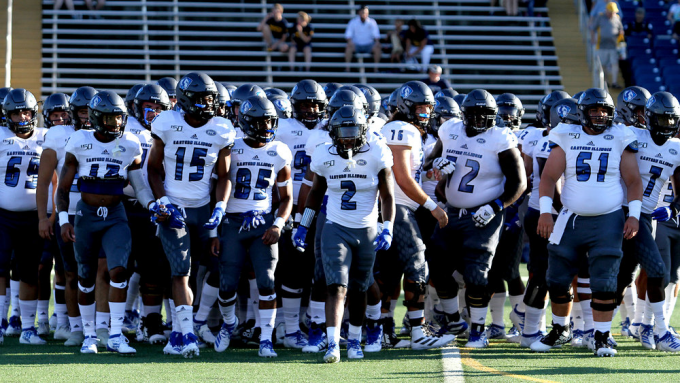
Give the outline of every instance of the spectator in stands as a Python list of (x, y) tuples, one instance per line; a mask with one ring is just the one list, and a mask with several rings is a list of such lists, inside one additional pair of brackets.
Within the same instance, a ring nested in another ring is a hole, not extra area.
[(644, 36), (651, 39), (652, 37), (652, 32), (649, 26), (645, 19), (646, 13), (645, 8), (640, 7), (635, 10), (635, 20), (628, 22), (624, 27), (626, 36)]
[[(73, 0), (55, 0), (54, 5), (54, 10), (58, 10), (63, 6), (61, 5), (66, 4), (67, 9), (73, 12), (75, 11)], [(71, 17), (75, 19), (79, 19), (81, 15), (73, 13), (72, 13)]]
[[(284, 17), (283, 19), (283, 7), (277, 3), (273, 7), (270, 13), (265, 16), (257, 27), (257, 31), (262, 32), (268, 51), (280, 50), (282, 52), (286, 52), (289, 48), (288, 44), (285, 43), (288, 33), (288, 23)], [(277, 41), (272, 42), (272, 38)]]
[(617, 14), (618, 10), (616, 3), (611, 2), (607, 4), (605, 13), (597, 17), (592, 24), (591, 33), (591, 42), (595, 43), (599, 59), (602, 65), (603, 69), (611, 75), (611, 86), (616, 89), (621, 88), (617, 81), (619, 69), (618, 68), (619, 54), (617, 49), (618, 43), (624, 40), (624, 29), (620, 19)]
[(675, 4), (671, 5), (668, 12), (668, 20), (677, 24), (680, 20), (680, 0), (678, 0)]
[(590, 12), (590, 18), (591, 26), (597, 17), (605, 14), (607, 7), (609, 3), (615, 3), (617, 11), (616, 12), (621, 19), (623, 18), (623, 14), (620, 10), (621, 8), (617, 0), (598, 0), (593, 6)]
[(438, 65), (432, 65), (427, 68), (428, 78), (421, 81), (431, 88), (433, 94), (435, 94), (439, 91), (443, 89), (451, 89), (450, 83), (446, 80), (441, 78), (442, 68)]
[[(349, 64), (352, 60), (354, 52), (361, 53), (372, 53), (376, 64), (380, 62), (381, 55), (380, 32), (376, 21), (369, 17), (369, 10), (367, 6), (361, 6), (356, 17), (350, 20), (345, 31), (345, 38), (347, 42), (345, 53), (345, 62)], [(345, 70), (349, 73), (350, 69), (348, 64)], [(377, 73), (377, 66), (375, 70)]]
[(289, 34), (291, 37), (291, 42), (289, 50), (289, 59), (291, 72), (294, 70), (295, 56), (298, 51), (302, 51), (304, 55), (306, 72), (311, 70), (311, 42), (314, 32), (310, 22), (311, 22), (311, 18), (306, 12), (300, 11), (295, 24), (290, 29)]
[(395, 20), (394, 26), (394, 30), (387, 32), (386, 37), (386, 42), (390, 44), (392, 48), (391, 53), (391, 57), (390, 59), (392, 63), (401, 61), (402, 55), (404, 51), (404, 37), (405, 31), (403, 30), (404, 22), (403, 20), (399, 18)]
[(434, 47), (433, 43), (429, 37), (429, 34), (425, 28), (423, 28), (419, 21), (415, 19), (411, 19), (408, 23), (408, 29), (405, 34), (406, 48), (405, 46), (407, 64), (411, 58), (412, 63), (416, 56), (420, 55), (422, 65), (415, 70), (423, 72), (427, 69), (432, 55), (434, 51)]
[(102, 9), (105, 5), (106, 1), (104, 0), (96, 0), (96, 8), (93, 3), (94, 0), (85, 0), (86, 5), (89, 10), (92, 11), (98, 11)]

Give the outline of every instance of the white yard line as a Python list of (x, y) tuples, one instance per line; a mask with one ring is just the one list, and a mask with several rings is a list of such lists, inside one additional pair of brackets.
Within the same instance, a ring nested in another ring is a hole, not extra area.
[(445, 383), (464, 383), (465, 380), (461, 361), (461, 357), (459, 348), (453, 345), (450, 345), (442, 349), (443, 369)]

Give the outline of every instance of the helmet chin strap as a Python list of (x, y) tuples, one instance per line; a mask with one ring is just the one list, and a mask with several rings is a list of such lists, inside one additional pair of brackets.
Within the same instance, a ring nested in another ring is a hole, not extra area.
[(347, 163), (347, 167), (351, 169), (355, 168), (356, 166), (356, 162), (357, 161), (353, 160), (353, 149), (349, 149), (347, 152), (348, 161)]

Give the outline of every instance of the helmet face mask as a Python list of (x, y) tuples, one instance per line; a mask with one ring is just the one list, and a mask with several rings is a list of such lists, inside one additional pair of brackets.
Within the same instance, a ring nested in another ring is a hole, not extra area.
[(418, 81), (409, 81), (400, 88), (397, 95), (397, 104), (398, 112), (404, 115), (407, 121), (416, 126), (424, 134), (428, 129), (430, 122), (430, 117), (435, 105), (435, 100), (430, 88), (422, 82)]
[(241, 104), (238, 117), (240, 126), (246, 138), (258, 143), (265, 144), (275, 140), (279, 119), (274, 105), (268, 99), (255, 96), (246, 100)]
[(503, 121), (506, 127), (513, 129), (519, 129), (521, 125), (521, 119), (519, 109), (515, 107), (511, 106), (498, 106), (498, 115)]
[(652, 136), (657, 144), (662, 143), (675, 136), (680, 128), (680, 105), (675, 97), (671, 94), (667, 92), (657, 92), (648, 100), (645, 109), (646, 124)]
[(188, 116), (200, 122), (205, 123), (214, 117), (216, 112), (218, 101), (218, 93), (217, 88), (213, 80), (205, 74), (197, 72), (191, 72), (182, 78), (179, 82), (176, 89), (177, 99), (177, 103), (184, 112)]
[(461, 108), (464, 123), (467, 129), (477, 133), (481, 133), (494, 127), (496, 123), (498, 108), (495, 100), (486, 90), (477, 89), (468, 93), (462, 103)]
[(170, 110), (171, 106), (171, 103), (166, 91), (159, 85), (144, 85), (137, 93), (134, 99), (135, 108), (137, 112), (136, 117), (140, 124), (147, 129), (151, 129), (151, 123), (155, 117), (163, 111)]
[(74, 126), (76, 130), (83, 129), (91, 129), (91, 125), (89, 119), (89, 104), (91, 100), (97, 92), (93, 87), (85, 86), (77, 89), (71, 96), (69, 102), (69, 106), (74, 122)]
[(588, 127), (596, 132), (602, 132), (611, 126), (613, 119), (613, 111), (611, 108), (604, 106), (593, 106), (587, 110), (588, 115), (588, 119), (590, 123)]
[(66, 94), (60, 93), (56, 93), (47, 97), (43, 105), (43, 114), (44, 124), (46, 128), (50, 128), (55, 125), (72, 125), (73, 121), (73, 117), (71, 114), (69, 102), (69, 98)]
[(32, 132), (37, 125), (38, 119), (38, 105), (36, 100), (32, 93), (22, 88), (18, 88), (10, 91), (5, 98), (3, 104), (2, 109), (5, 116), (7, 125), (10, 130), (16, 134), (26, 134)]
[(598, 88), (591, 88), (583, 92), (578, 101), (579, 121), (582, 126), (591, 130), (597, 134), (600, 134), (612, 126), (614, 113), (614, 103), (610, 96), (605, 90)]
[(360, 151), (367, 141), (366, 137), (367, 127), (366, 117), (363, 115), (363, 111), (352, 106), (343, 106), (332, 116), (329, 122), (330, 129), (329, 134), (338, 153), (342, 158), (349, 159)]
[(308, 129), (313, 129), (325, 116), (327, 103), (326, 93), (316, 81), (307, 79), (297, 83), (291, 92), (289, 99), (292, 107), (292, 117), (301, 123)]
[(127, 122), (128, 115), (123, 100), (115, 93), (111, 91), (102, 91), (93, 97), (90, 103), (89, 110), (89, 119), (92, 126), (96, 132), (107, 141), (111, 141), (122, 136)]

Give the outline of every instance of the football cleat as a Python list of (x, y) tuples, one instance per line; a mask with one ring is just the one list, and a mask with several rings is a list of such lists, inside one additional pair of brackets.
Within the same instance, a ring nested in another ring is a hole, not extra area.
[(31, 328), (23, 330), (21, 334), (20, 341), (21, 344), (42, 345), (46, 344), (47, 342), (39, 336), (35, 327), (31, 327)]
[(366, 338), (364, 350), (366, 352), (377, 352), (381, 351), (382, 347), (383, 332), (382, 325), (377, 321), (367, 320), (367, 324), (365, 327), (366, 334)]
[(618, 347), (618, 344), (611, 333), (610, 333), (608, 341), (611, 346), (615, 348)]
[(402, 321), (402, 326), (400, 330), (400, 335), (410, 335), (411, 331), (411, 327), (410, 322), (407, 314), (406, 313)]
[(107, 350), (112, 352), (116, 352), (122, 355), (132, 355), (136, 354), (136, 350), (129, 346), (129, 341), (124, 335), (120, 334), (116, 334), (110, 336), (107, 342), (107, 347), (106, 345)]
[(631, 336), (630, 335), (629, 329), (631, 325), (630, 319), (627, 316), (624, 321), (621, 322), (621, 335), (627, 337)]
[(164, 343), (167, 339), (164, 333), (162, 320), (162, 316), (157, 313), (151, 313), (142, 320), (144, 324), (144, 336), (150, 344), (159, 344)]
[(328, 345), (328, 348), (325, 355), (323, 359), (325, 363), (336, 363), (340, 362), (340, 350), (338, 346), (334, 341), (330, 341)]
[(628, 331), (630, 337), (635, 340), (639, 341), (640, 339), (640, 328), (642, 324), (640, 323), (632, 323), (629, 328)]
[(260, 340), (258, 355), (261, 357), (269, 358), (273, 358), (278, 356), (276, 352), (274, 351), (272, 342), (269, 340), (262, 340), (261, 342)]
[(197, 336), (204, 342), (209, 345), (213, 345), (215, 342), (215, 337), (210, 330), (207, 324), (207, 321), (198, 321), (194, 320), (194, 331)]
[(192, 333), (184, 334), (182, 338), (183, 344), (181, 354), (186, 358), (192, 358), (195, 356), (199, 356), (199, 352), (198, 337)]
[(236, 321), (232, 324), (229, 325), (225, 323), (223, 323), (214, 343), (214, 349), (218, 352), (222, 352), (226, 350), (229, 346), (232, 337), (239, 324), (238, 318), (236, 318)]
[(89, 336), (84, 338), (80, 351), (81, 353), (86, 354), (95, 354), (98, 352), (97, 345), (97, 338), (94, 336)]
[[(80, 346), (84, 341), (85, 337), (82, 331), (76, 331), (70, 333), (69, 337), (64, 344), (65, 346), (70, 347)], [(96, 337), (92, 337), (95, 339), (96, 341)]]
[(322, 326), (313, 322), (310, 328), (308, 342), (307, 346), (302, 348), (302, 352), (307, 353), (317, 353), (325, 350), (328, 345), (328, 341), (327, 336)]
[(164, 354), (169, 355), (181, 355), (183, 347), (182, 334), (179, 332), (171, 332), (168, 342), (163, 350)]
[(414, 339), (412, 334), (410, 345), (412, 350), (420, 350), (436, 348), (444, 347), (449, 343), (455, 340), (455, 336), (448, 334), (444, 334), (440, 336), (430, 335), (425, 335), (417, 339)]
[(297, 349), (301, 349), (305, 347), (308, 343), (308, 341), (300, 330), (290, 334), (286, 334), (284, 340), (284, 347), (289, 348)]
[(38, 324), (37, 331), (38, 335), (42, 336), (49, 335), (50, 331), (49, 321), (39, 321)]
[(5, 336), (11, 337), (15, 337), (20, 336), (22, 332), (21, 321), (20, 317), (16, 316), (11, 316), (9, 319), (8, 325), (5, 331)]
[(71, 333), (69, 325), (63, 325), (58, 327), (55, 331), (52, 337), (56, 340), (65, 340), (69, 339)]
[(487, 328), (486, 331), (486, 335), (488, 339), (504, 339), (506, 338), (506, 334), (505, 329), (504, 327), (497, 325), (493, 324)]
[(581, 348), (586, 346), (584, 343), (584, 334), (582, 330), (576, 329), (578, 330), (573, 330), (572, 335), (572, 339), (570, 343), (572, 347)]
[(525, 313), (524, 313), (517, 311), (517, 305), (516, 305), (511, 312), (509, 316), (510, 319), (513, 324), (514, 327), (521, 332), (524, 329)]
[(98, 328), (100, 329), (96, 329), (96, 332), (98, 340), (98, 346), (101, 347), (107, 347), (109, 336), (109, 330), (106, 328)]
[(471, 328), (468, 340), (465, 347), (472, 348), (483, 348), (488, 347), (489, 343), (486, 335), (486, 331), (477, 331)]
[(506, 339), (508, 339), (509, 340), (518, 336), (522, 334), (521, 333), (514, 325), (507, 331), (506, 335)]
[(274, 334), (275, 344), (278, 345), (283, 345), (286, 334), (285, 333), (285, 324), (286, 323), (282, 322), (275, 326)]
[(441, 328), (440, 332), (443, 333), (453, 335), (459, 337), (465, 333), (469, 328), (468, 323), (461, 318), (457, 323), (452, 321), (447, 323)]
[(53, 313), (53, 314), (50, 318), (48, 323), (51, 331), (56, 331), (57, 327), (58, 321), (56, 313)]
[(650, 349), (656, 349), (656, 347), (653, 330), (653, 326), (644, 324), (641, 326), (640, 337), (640, 341), (643, 347)]
[(656, 345), (657, 349), (661, 351), (672, 352), (680, 352), (680, 343), (676, 337), (669, 331), (668, 331), (656, 341)]
[(669, 330), (673, 336), (676, 336), (674, 337), (679, 338), (680, 336), (676, 331), (673, 326), (668, 326)]
[(601, 357), (611, 357), (615, 356), (617, 352), (609, 343), (609, 332), (602, 333), (596, 330), (593, 337), (594, 339), (594, 355)]
[(140, 320), (139, 326), (137, 327), (135, 335), (135, 341), (138, 342), (145, 342), (149, 340), (146, 336), (146, 327), (145, 323), (146, 321), (146, 317), (142, 317)]
[(129, 332), (134, 332), (137, 328), (139, 324), (139, 312), (135, 310), (126, 310), (123, 324), (122, 329), (122, 333)]
[(364, 356), (359, 339), (348, 339), (347, 344), (347, 349), (348, 359), (363, 359)]
[(558, 324), (553, 324), (552, 330), (545, 336), (541, 338), (541, 340), (535, 342), (530, 345), (530, 350), (537, 352), (546, 352), (553, 348), (556, 348), (568, 343), (573, 339), (571, 335), (568, 327), (562, 326)]
[(522, 334), (519, 341), (520, 347), (529, 347), (535, 342), (540, 340), (543, 336), (541, 332), (540, 331), (533, 334)]
[(594, 330), (590, 328), (590, 330), (584, 332), (583, 339), (583, 345), (592, 351), (595, 351), (596, 349), (594, 334)]

